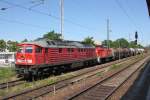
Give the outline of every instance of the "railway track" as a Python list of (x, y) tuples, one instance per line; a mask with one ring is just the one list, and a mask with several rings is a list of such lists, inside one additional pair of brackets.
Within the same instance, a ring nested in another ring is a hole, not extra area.
[[(95, 67), (95, 68), (91, 70), (85, 71), (81, 73), (76, 76), (63, 80), (61, 80), (55, 83), (46, 85), (36, 88), (22, 91), (22, 92), (6, 96), (7, 97), (2, 98), (3, 100), (10, 99), (24, 100), (37, 98), (46, 94), (50, 93), (54, 91), (54, 87), (55, 85), (55, 90), (57, 90), (65, 87), (69, 85), (69, 84), (73, 84), (77, 81), (73, 81), (75, 80), (79, 81), (83, 79), (81, 78), (77, 78), (80, 76), (82, 76), (92, 71), (95, 71), (99, 69), (105, 68), (107, 65), (107, 67), (113, 64), (117, 64), (119, 62), (117, 61), (113, 61), (115, 62), (106, 63), (108, 64), (99, 65), (99, 67)], [(133, 57), (133, 58), (121, 60), (120, 61), (119, 63), (127, 62), (126, 60), (136, 59), (139, 57)], [(96, 74), (90, 74), (92, 75), (87, 75), (86, 78), (91, 77)], [(85, 79), (85, 76), (84, 77)]]
[(19, 80), (10, 81), (2, 83), (0, 83), (0, 89), (10, 88), (11, 87), (19, 85), (24, 83), (26, 82), (22, 80), (24, 79), (17, 79)]
[[(24, 83), (26, 82), (22, 80), (24, 79), (17, 79), (19, 80), (10, 81), (2, 83), (0, 83), (0, 89), (10, 88), (11, 87), (19, 85)], [(83, 74), (84, 74), (88, 72), (96, 70), (97, 69), (91, 69), (93, 70), (89, 70), (82, 73)], [(120, 61), (121, 62), (122, 62), (126, 60), (126, 58)], [(105, 64), (101, 66), (103, 67), (102, 68), (106, 66), (107, 64)], [(108, 64), (109, 66), (111, 63)], [(115, 63), (116, 62), (118, 61), (113, 62)], [(113, 63), (112, 63), (112, 64), (113, 64)]]
[[(122, 69), (117, 72), (116, 72), (110, 76), (107, 77), (102, 80), (99, 81), (95, 83), (95, 84), (83, 89), (83, 90), (80, 91), (75, 94), (71, 95), (67, 97), (67, 100), (106, 100), (114, 93), (115, 93), (116, 90), (120, 87), (133, 75), (138, 71), (140, 71), (140, 70), (146, 62), (147, 61), (141, 61), (137, 63), (134, 63), (130, 65), (129, 66)], [(122, 81), (121, 82), (120, 78), (124, 77)], [(125, 75), (128, 73), (130, 75)]]

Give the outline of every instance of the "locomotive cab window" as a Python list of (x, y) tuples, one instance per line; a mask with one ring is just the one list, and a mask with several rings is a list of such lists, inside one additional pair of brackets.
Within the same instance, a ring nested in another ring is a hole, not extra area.
[(25, 53), (32, 53), (33, 49), (32, 46), (29, 46), (25, 48)]
[(38, 53), (42, 53), (42, 48), (40, 47), (36, 47), (36, 48), (35, 52)]
[(18, 51), (16, 52), (20, 53), (23, 53), (23, 47), (19, 47)]

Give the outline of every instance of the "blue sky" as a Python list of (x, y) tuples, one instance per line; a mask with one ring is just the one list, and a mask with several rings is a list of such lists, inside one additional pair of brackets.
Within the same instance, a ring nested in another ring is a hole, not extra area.
[[(134, 35), (135, 31), (138, 31), (139, 37), (139, 42), (145, 45), (150, 44), (150, 18), (148, 17), (148, 13), (147, 9), (146, 0), (64, 0), (64, 19), (65, 17), (64, 26), (64, 30), (63, 35), (64, 39), (71, 40), (75, 40), (82, 41), (85, 37), (89, 36), (94, 37), (95, 40), (100, 41), (106, 39), (106, 21), (108, 17), (110, 21), (110, 30), (111, 28), (110, 36), (110, 40), (114, 40), (118, 38), (125, 38), (129, 40), (134, 40)], [(0, 39), (11, 40), (15, 40), (20, 41), (26, 38), (32, 40), (42, 36), (45, 33), (54, 29), (56, 32), (60, 32), (60, 20), (58, 19), (60, 15), (59, 0), (44, 0), (44, 4), (39, 5), (32, 8), (30, 11), (29, 8), (41, 2), (38, 0), (0, 0), (0, 8), (9, 8), (5, 10), (0, 10)], [(22, 5), (18, 7), (11, 4), (15, 4)], [(42, 14), (31, 10), (34, 10), (42, 12)], [(47, 16), (50, 15), (54, 16), (56, 17)]]

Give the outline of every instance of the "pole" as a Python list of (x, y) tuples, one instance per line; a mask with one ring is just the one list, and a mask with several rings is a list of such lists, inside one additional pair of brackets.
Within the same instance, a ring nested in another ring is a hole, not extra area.
[(131, 41), (130, 32), (129, 34), (129, 43)]
[(120, 61), (120, 40), (118, 40), (119, 52), (119, 63)]
[(54, 91), (54, 96), (56, 94), (56, 90), (55, 83), (53, 87)]
[(60, 32), (62, 40), (63, 38), (63, 26), (64, 22), (63, 24), (64, 14), (64, 0), (60, 0), (60, 20), (61, 20), (60, 24), (61, 22), (60, 27), (60, 31), (62, 32)]
[(110, 46), (109, 41), (109, 19), (107, 19), (107, 48), (109, 49)]

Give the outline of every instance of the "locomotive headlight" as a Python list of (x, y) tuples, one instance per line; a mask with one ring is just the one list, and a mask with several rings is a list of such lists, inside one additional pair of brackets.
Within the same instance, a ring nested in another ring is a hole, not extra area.
[(32, 63), (32, 60), (31, 59), (27, 60), (22, 60), (18, 59), (17, 62), (20, 63)]
[(27, 63), (32, 63), (32, 60), (27, 60)]
[(22, 61), (23, 60), (17, 59), (17, 62), (21, 63)]

